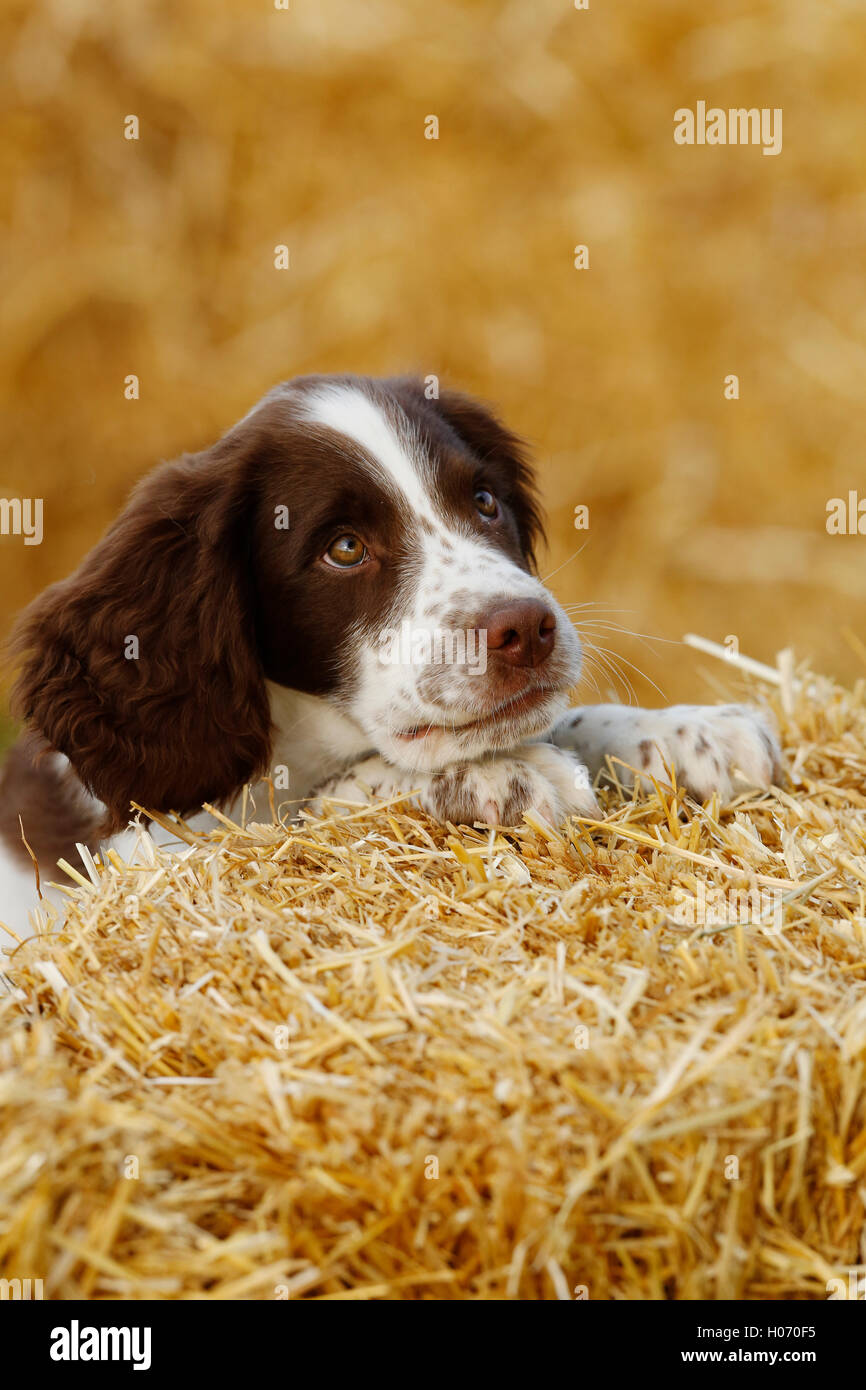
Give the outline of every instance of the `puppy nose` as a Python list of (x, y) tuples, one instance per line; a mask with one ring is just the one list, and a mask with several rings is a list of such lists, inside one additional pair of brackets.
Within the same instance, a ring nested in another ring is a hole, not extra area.
[(479, 621), (478, 627), (487, 631), (487, 651), (496, 651), (501, 659), (516, 667), (538, 667), (549, 657), (555, 645), (556, 620), (552, 611), (542, 602), (535, 600), (519, 600), (491, 610)]

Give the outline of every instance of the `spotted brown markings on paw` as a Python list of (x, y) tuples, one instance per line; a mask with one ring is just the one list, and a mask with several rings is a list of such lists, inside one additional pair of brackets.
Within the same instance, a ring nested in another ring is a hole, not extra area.
[(764, 728), (758, 726), (758, 730), (760, 737), (765, 749), (770, 763), (771, 775), (773, 779), (780, 778), (782, 774), (782, 766), (777, 748), (773, 740)]
[(532, 789), (530, 781), (520, 773), (515, 773), (510, 777), (500, 814), (503, 824), (514, 824), (518, 822), (529, 803)]
[(641, 756), (641, 764), (644, 769), (648, 768), (652, 759), (653, 745), (649, 739), (642, 739), (638, 746), (638, 750)]
[(696, 755), (701, 756), (710, 752), (710, 745), (702, 733), (696, 741), (694, 750)]
[(687, 731), (685, 725), (681, 725), (676, 728), (676, 733), (678, 737), (683, 738), (686, 736)]
[(435, 773), (430, 783), (430, 798), (436, 816), (443, 821), (449, 819), (458, 822), (470, 822), (474, 818), (469, 809), (470, 798), (466, 796), (465, 785), (469, 770), (469, 763), (461, 763), (449, 770)]

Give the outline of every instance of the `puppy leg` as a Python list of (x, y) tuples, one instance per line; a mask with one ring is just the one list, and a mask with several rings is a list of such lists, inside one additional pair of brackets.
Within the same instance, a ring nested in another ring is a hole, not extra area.
[(570, 711), (552, 731), (554, 745), (576, 751), (593, 775), (605, 769), (608, 755), (630, 766), (615, 765), (616, 774), (623, 785), (632, 786), (635, 779), (634, 768), (643, 786), (651, 787), (651, 777), (666, 785), (671, 781), (665, 765), (674, 769), (677, 781), (702, 802), (717, 791), (725, 800), (746, 787), (767, 787), (782, 776), (781, 752), (776, 733), (762, 714), (746, 705), (733, 704), (720, 706), (678, 705), (656, 711), (622, 706), (587, 706)]
[(573, 814), (596, 816), (599, 812), (587, 768), (573, 753), (542, 743), (522, 745), (509, 754), (488, 756), (473, 762), (458, 762), (438, 772), (412, 774), (392, 766), (379, 756), (370, 757), (319, 787), (309, 804), (316, 814), (323, 814), (327, 797), (360, 803), (386, 799), (402, 791), (414, 793), (408, 798), (439, 820), (462, 824), (518, 824), (526, 810), (535, 811), (554, 825)]

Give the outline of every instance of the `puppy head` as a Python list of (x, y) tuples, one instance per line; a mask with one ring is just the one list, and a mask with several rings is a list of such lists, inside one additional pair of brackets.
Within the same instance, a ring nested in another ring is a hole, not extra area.
[(580, 648), (573, 627), (533, 573), (533, 551), (541, 525), (521, 444), (484, 407), (453, 392), (430, 401), (416, 381), (310, 376), (276, 388), (212, 449), (161, 467), (139, 486), (122, 515), (73, 576), (48, 590), (25, 614), (15, 639), (26, 660), (16, 690), (16, 707), (71, 763), (117, 824), (125, 822), (131, 799), (153, 809), (194, 810), (204, 801), (223, 802), (268, 766), (271, 736), (267, 681), (323, 697), (338, 707), (385, 757), (408, 770), (429, 770), (513, 744), (550, 727), (579, 676)]
[[(410, 380), (316, 379), (298, 383), (290, 407), (307, 442), (322, 462), (308, 470), (308, 496), (298, 517), (297, 543), (309, 545), (295, 591), (279, 610), (292, 613), (292, 626), (305, 603), (314, 628), (306, 637), (319, 671), (328, 654), (338, 667), (327, 692), (362, 729), (373, 748), (407, 771), (434, 770), (546, 731), (565, 707), (580, 672), (580, 646), (573, 626), (534, 574), (534, 548), (541, 530), (530, 470), (521, 443), (482, 405), (454, 392), (428, 400), (420, 383)], [(263, 613), (279, 591), (285, 555), (262, 545), (259, 560), (274, 557), (261, 590)], [(283, 666), (263, 644), (269, 675), (285, 684), (298, 684), (297, 653), (288, 652)], [(264, 632), (280, 634), (279, 612), (272, 609)]]

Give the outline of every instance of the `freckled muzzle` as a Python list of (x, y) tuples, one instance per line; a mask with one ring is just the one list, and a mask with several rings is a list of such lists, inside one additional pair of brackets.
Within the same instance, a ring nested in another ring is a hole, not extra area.
[(496, 708), (537, 692), (568, 689), (579, 677), (580, 658), (578, 637), (565, 615), (549, 596), (513, 598), (500, 595), (473, 609), (452, 610), (444, 616), (448, 631), (476, 634), (475, 648), (487, 658), (483, 665), (458, 662), (454, 664), (418, 663), (414, 671), (414, 684), (418, 699), (449, 711), (466, 710), (465, 722), (475, 714), (489, 714)]
[[(461, 605), (441, 609), (441, 631), (451, 636), (438, 653), (428, 630), (404, 619), (401, 625), (403, 653), (412, 656), (389, 714), (388, 757), (414, 770), (443, 768), (456, 758), (493, 752), (546, 733), (568, 704), (568, 692), (579, 680), (581, 662), (579, 638), (565, 614), (538, 582), (530, 579), (534, 594), (517, 598), (500, 593), (470, 604), (468, 594), (460, 594)], [(464, 650), (476, 659), (452, 659)], [(524, 587), (528, 576), (520, 575)]]

